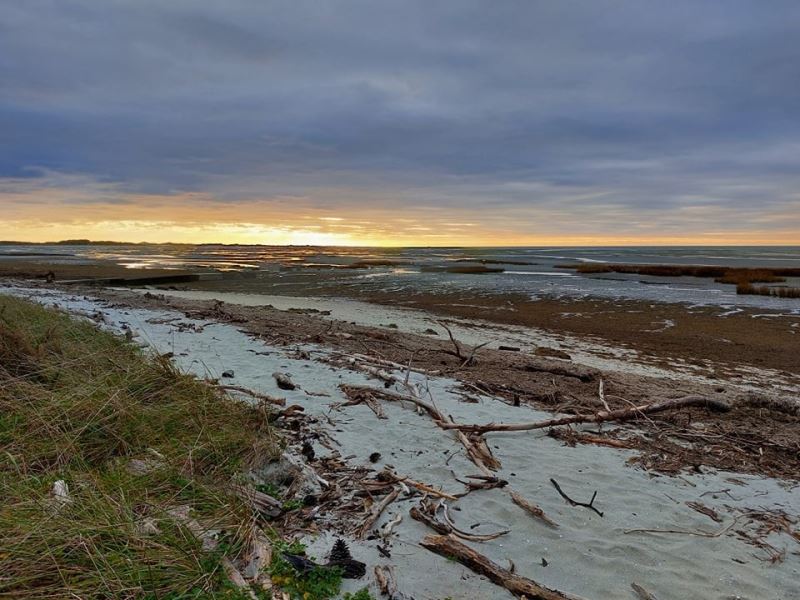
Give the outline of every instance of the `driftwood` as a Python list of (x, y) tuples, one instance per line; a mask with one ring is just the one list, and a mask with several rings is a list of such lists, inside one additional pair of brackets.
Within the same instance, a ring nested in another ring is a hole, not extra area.
[(441, 350), (441, 351), (456, 357), (461, 361), (460, 368), (461, 368), (475, 364), (474, 357), (476, 351), (490, 343), (486, 342), (473, 347), (469, 355), (465, 357), (460, 344), (455, 338), (449, 327), (440, 321), (438, 324), (444, 328), (448, 334), (450, 340), (454, 347), (454, 351)]
[(687, 535), (696, 537), (713, 538), (717, 538), (731, 530), (744, 515), (739, 515), (734, 518), (730, 524), (715, 532), (709, 532), (698, 530), (659, 529), (651, 529), (641, 528), (624, 530), (623, 534), (642, 533), (665, 534), (670, 534)]
[(459, 529), (455, 524), (449, 514), (448, 506), (445, 501), (440, 501), (438, 507), (442, 508), (442, 515), (447, 525), (451, 527), (453, 535), (469, 541), (489, 541), (510, 533), (510, 530), (503, 530), (490, 534), (471, 534)]
[(441, 374), (441, 370), (431, 370), (405, 365), (392, 361), (368, 355), (355, 353), (356, 354), (344, 355), (346, 359), (354, 359), (361, 364), (370, 363), (374, 365), (401, 371), (409, 371), (425, 375), (435, 376)]
[(441, 505), (444, 507), (443, 514), (445, 520), (443, 521), (437, 518), (434, 513), (438, 511), (438, 507), (433, 507), (423, 502), (418, 506), (413, 506), (409, 511), (410, 516), (414, 519), (426, 525), (438, 533), (444, 535), (453, 535), (469, 541), (481, 542), (488, 541), (495, 539), (510, 532), (506, 530), (490, 534), (472, 534), (459, 530), (450, 519), (447, 513), (446, 504)]
[(709, 507), (699, 502), (693, 501), (688, 501), (684, 503), (690, 508), (710, 518), (714, 521), (722, 524), (723, 520), (718, 513)]
[[(171, 518), (188, 529), (191, 534), (200, 542), (203, 551), (210, 552), (217, 550), (219, 544), (212, 529), (205, 527), (189, 516), (190, 508), (186, 506), (171, 507), (166, 512)], [(254, 600), (259, 600), (243, 576), (226, 555), (220, 561), (224, 572), (233, 586), (239, 589), (242, 594)]]
[(374, 569), (375, 578), (380, 594), (389, 598), (389, 600), (414, 600), (403, 593), (398, 591), (394, 573), (394, 567), (389, 565), (376, 565)]
[(506, 589), (514, 595), (524, 597), (530, 600), (574, 600), (574, 598), (558, 591), (547, 588), (531, 580), (516, 574), (498, 565), (451, 536), (437, 535), (428, 535), (420, 542), (423, 547), (449, 559), (453, 558), (476, 573), (486, 576), (492, 582)]
[(385, 496), (380, 502), (373, 505), (371, 511), (357, 531), (356, 536), (357, 539), (363, 539), (386, 508), (399, 496), (399, 489), (393, 489), (390, 493)]
[(701, 396), (687, 396), (682, 398), (663, 400), (630, 408), (610, 411), (600, 411), (592, 415), (576, 415), (536, 422), (523, 423), (458, 424), (444, 421), (440, 423), (440, 427), (447, 429), (456, 429), (462, 431), (477, 433), (512, 431), (525, 431), (572, 424), (597, 423), (612, 421), (627, 421), (638, 417), (642, 415), (689, 407), (703, 407), (720, 412), (725, 412), (731, 409), (730, 404), (720, 400), (711, 399)]
[(277, 517), (283, 512), (282, 503), (278, 500), (269, 495), (259, 491), (252, 487), (238, 486), (234, 486), (233, 491), (241, 498), (248, 502), (256, 512), (265, 514), (270, 517)]
[(258, 598), (240, 572), (238, 571), (229, 558), (223, 556), (221, 563), (224, 571), (230, 582), (244, 594), (252, 600), (258, 600)]
[(272, 545), (268, 537), (259, 529), (254, 527), (247, 545), (245, 553), (242, 559), (244, 566), (242, 570), (242, 575), (247, 579), (253, 581), (259, 581), (264, 574), (263, 572), (271, 562), (272, 558)]
[(249, 396), (258, 400), (261, 400), (268, 403), (280, 406), (285, 406), (287, 400), (283, 398), (278, 398), (257, 392), (241, 386), (233, 385), (217, 384), (217, 388), (227, 391), (235, 391)]
[(376, 401), (371, 389), (357, 386), (349, 386), (342, 383), (339, 387), (350, 400), (337, 406), (342, 407), (353, 406), (363, 404), (372, 410), (379, 419), (387, 419), (387, 418), (380, 404)]
[(456, 496), (436, 489), (428, 485), (411, 479), (406, 477), (400, 477), (395, 480), (399, 483), (404, 483), (421, 491), (428, 494), (441, 498), (454, 501), (458, 499)]
[(594, 491), (590, 501), (587, 503), (577, 501), (568, 496), (561, 488), (555, 479), (551, 478), (550, 481), (562, 498), (572, 506), (578, 506), (590, 509), (601, 517), (603, 517), (603, 513), (593, 506), (597, 495), (597, 491)]
[(548, 517), (540, 507), (528, 501), (517, 492), (511, 491), (510, 494), (513, 502), (534, 517), (542, 521), (552, 528), (558, 528), (558, 525)]
[[(442, 423), (453, 423), (431, 403), (421, 399), (413, 385), (403, 383), (409, 393), (404, 394), (372, 388), (368, 386), (339, 385), (341, 389), (348, 397), (363, 402), (363, 394), (370, 394), (375, 397), (390, 401), (403, 402), (410, 402), (424, 411), (442, 428)], [(501, 467), (500, 462), (494, 457), (486, 444), (479, 436), (466, 434), (457, 430), (456, 437), (465, 449), (468, 456), (484, 475), (493, 476), (492, 471)], [(443, 427), (447, 430), (455, 427)]]
[(655, 596), (646, 590), (635, 582), (631, 583), (631, 587), (636, 593), (641, 600), (658, 600)]
[(455, 473), (451, 470), (454, 479), (468, 488), (466, 492), (457, 495), (463, 497), (476, 490), (487, 490), (506, 487), (509, 482), (496, 476), (480, 475), (470, 475), (466, 476), (468, 481), (463, 480), (458, 478)]
[(590, 444), (616, 448), (625, 449), (637, 448), (637, 439), (620, 439), (580, 432), (570, 429), (552, 429), (548, 432), (548, 436), (562, 441), (570, 446), (574, 446), (578, 443), (583, 444)]
[(349, 358), (348, 363), (352, 366), (356, 367), (360, 370), (363, 371), (372, 376), (383, 381), (388, 384), (393, 384), (399, 381), (397, 377), (380, 368), (361, 363), (359, 364), (356, 358)]
[(401, 513), (398, 513), (392, 520), (387, 522), (380, 528), (379, 535), (382, 540), (386, 543), (393, 531), (396, 526), (402, 521), (403, 517)]
[(410, 516), (414, 519), (424, 524), (438, 533), (444, 535), (452, 533), (451, 527), (428, 514), (428, 513), (416, 506), (412, 506), (409, 511)]

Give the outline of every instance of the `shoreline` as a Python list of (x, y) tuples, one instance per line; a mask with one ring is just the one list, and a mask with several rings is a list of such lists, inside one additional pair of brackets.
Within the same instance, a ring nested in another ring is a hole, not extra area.
[[(360, 492), (386, 499), (392, 491), (374, 475), (387, 467), (401, 475), (454, 495), (477, 469), (454, 437), (408, 405), (390, 399), (403, 390), (403, 379), (430, 396), (441, 411), (459, 423), (548, 419), (553, 414), (591, 414), (603, 408), (597, 389), (613, 409), (691, 393), (708, 395), (733, 405), (728, 413), (713, 413), (699, 405), (628, 422), (553, 431), (486, 434), (487, 449), (498, 462), (496, 485), (470, 491), (454, 502), (452, 518), (471, 534), (511, 531), (495, 541), (470, 542), (471, 547), (501, 565), (512, 559), (519, 574), (566, 593), (588, 598), (624, 597), (633, 582), (660, 597), (779, 597), (792, 588), (799, 567), (791, 531), (760, 537), (757, 524), (771, 523), (788, 509), (791, 520), (800, 509), (797, 504), (798, 452), (779, 445), (797, 443), (800, 418), (754, 398), (732, 385), (719, 386), (600, 370), (569, 360), (498, 349), (496, 342), (481, 348), (463, 341), (460, 351), (477, 362), (464, 365), (442, 327), (437, 336), (396, 328), (352, 324), (308, 309), (285, 310), (161, 296), (158, 290), (144, 291), (41, 287), (15, 292), (99, 322), (105, 328), (133, 332), (134, 337), (201, 377), (217, 377), (230, 369), (232, 383), (269, 395), (279, 394), (304, 415), (291, 447), (310, 441), (316, 456), (308, 461), (324, 478), (353, 493), (341, 504), (304, 508), (287, 523), (318, 557), (329, 548), (334, 535), (346, 535), (355, 558), (373, 566), (394, 566), (399, 591), (419, 597), (495, 598), (512, 596), (469, 570), (417, 546), (430, 529), (408, 516), (421, 495), (399, 495), (374, 522), (374, 532), (362, 540), (352, 539), (352, 502), (361, 507)], [(554, 531), (513, 504), (510, 491), (538, 504), (560, 527)], [(586, 501), (595, 489), (602, 516), (564, 502), (547, 479), (555, 477), (567, 494)], [(707, 539), (694, 537), (689, 547), (684, 536), (642, 533), (654, 528), (719, 533)], [(289, 372), (298, 388), (288, 391), (277, 389), (271, 371)], [(614, 558), (619, 553), (635, 557), (635, 568)], [(753, 539), (749, 542), (730, 529), (731, 522)], [(452, 324), (457, 339), (468, 329)], [(360, 589), (366, 582), (362, 580), (342, 591)]]
[[(268, 305), (247, 306), (210, 299), (196, 300), (150, 291), (92, 288), (79, 290), (69, 286), (67, 293), (78, 292), (108, 301), (119, 307), (179, 311), (189, 317), (231, 323), (252, 336), (282, 345), (316, 343), (349, 355), (376, 355), (395, 364), (406, 365), (411, 360), (414, 367), (455, 378), (463, 384), (465, 394), (490, 394), (513, 404), (519, 402), (539, 409), (558, 412), (591, 411), (598, 407), (597, 388), (601, 378), (607, 394), (617, 394), (617, 408), (682, 394), (701, 394), (716, 398), (752, 398), (757, 405), (764, 398), (779, 398), (791, 402), (800, 388), (800, 378), (766, 369), (725, 370), (725, 365), (711, 363), (700, 365), (641, 355), (621, 347), (586, 344), (586, 338), (557, 336), (543, 345), (537, 337), (535, 345), (519, 346), (519, 351), (500, 350), (505, 339), (520, 340), (516, 337), (506, 338), (508, 331), (501, 327), (493, 338), (490, 323), (478, 321), (446, 321), (465, 348), (476, 347), (477, 366), (459, 367), (463, 359), (453, 358), (453, 345), (441, 323), (418, 321), (415, 330), (402, 330), (397, 324), (374, 318), (359, 323), (353, 311), (363, 310), (359, 305), (336, 317), (325, 316), (325, 310), (286, 307), (283, 311)], [(719, 447), (716, 453), (701, 451), (699, 445), (686, 456), (674, 446), (666, 448), (643, 436), (634, 443), (642, 452), (640, 460), (650, 468), (674, 473), (698, 463), (762, 474), (767, 469), (778, 475), (800, 478), (800, 451), (794, 456), (787, 446), (773, 445), (767, 440), (774, 435), (790, 440), (795, 424), (793, 420), (783, 424), (768, 412), (765, 418), (751, 418), (747, 408), (733, 414), (717, 415), (722, 438), (736, 430), (743, 435), (760, 437), (764, 439), (757, 456), (728, 454)], [(568, 360), (548, 356), (553, 349), (566, 353)], [(423, 334), (422, 327), (438, 330), (436, 335)], [(764, 447), (772, 447), (779, 452), (773, 457)], [(486, 340), (494, 340), (489, 346), (479, 348)], [(535, 352), (536, 348), (547, 348), (543, 355)], [(647, 423), (637, 423), (637, 427), (647, 429)]]
[[(219, 293), (228, 292), (345, 298), (389, 306), (400, 306), (422, 310), (438, 316), (485, 320), (500, 324), (536, 328), (558, 334), (601, 339), (608, 344), (632, 349), (655, 360), (663, 356), (665, 366), (677, 360), (701, 365), (708, 361), (733, 367), (744, 365), (762, 369), (772, 369), (800, 377), (800, 364), (794, 355), (800, 336), (800, 301), (786, 301), (787, 309), (751, 307), (733, 304), (705, 305), (621, 298), (544, 296), (533, 299), (528, 295), (503, 291), (461, 291), (404, 289), (388, 291), (341, 282), (328, 272), (295, 274), (291, 272), (272, 273), (247, 271), (227, 274), (220, 272), (201, 281), (181, 282), (180, 277), (192, 277), (208, 272), (207, 268), (153, 269), (124, 267), (112, 262), (63, 265), (50, 262), (0, 261), (0, 279), (6, 280), (45, 275), (51, 268), (57, 271), (58, 279), (99, 279), (159, 277), (179, 278), (159, 285), (158, 280), (142, 281), (157, 289), (166, 287)], [(484, 275), (464, 275), (479, 278)]]

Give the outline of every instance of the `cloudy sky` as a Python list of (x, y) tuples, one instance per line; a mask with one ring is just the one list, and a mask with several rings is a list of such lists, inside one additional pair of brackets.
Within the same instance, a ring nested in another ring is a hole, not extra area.
[(445, 244), (800, 243), (800, 2), (789, 1), (615, 0), (391, 1), (143, 0), (0, 0), (0, 238), (42, 240), (68, 238), (285, 243)]

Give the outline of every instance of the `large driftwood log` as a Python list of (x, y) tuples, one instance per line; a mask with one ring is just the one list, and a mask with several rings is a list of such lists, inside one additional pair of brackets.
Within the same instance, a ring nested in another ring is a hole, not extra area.
[(522, 423), (459, 424), (444, 421), (438, 424), (443, 428), (478, 433), (510, 431), (525, 431), (572, 424), (595, 423), (610, 421), (625, 421), (633, 419), (645, 414), (651, 414), (669, 410), (690, 407), (703, 407), (720, 412), (730, 411), (731, 406), (724, 401), (711, 399), (701, 396), (687, 396), (682, 398), (657, 401), (653, 403), (637, 406), (632, 408), (609, 411), (600, 411), (591, 415), (576, 415), (536, 422)]
[(516, 574), (498, 565), (451, 536), (433, 535), (428, 535), (421, 541), (421, 545), (427, 549), (448, 558), (453, 558), (473, 571), (486, 577), (494, 583), (506, 589), (514, 595), (524, 597), (530, 600), (575, 600), (574, 598), (558, 591), (547, 588), (531, 580)]

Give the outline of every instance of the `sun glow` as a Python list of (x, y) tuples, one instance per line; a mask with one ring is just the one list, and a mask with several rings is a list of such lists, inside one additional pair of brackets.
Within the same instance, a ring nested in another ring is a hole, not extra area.
[[(275, 197), (240, 200), (219, 200), (211, 194), (179, 193), (168, 195), (127, 194), (108, 184), (50, 176), (37, 180), (0, 180), (0, 239), (39, 242), (73, 239), (111, 240), (119, 242), (260, 244), (271, 245), (411, 246), (565, 246), (632, 245), (790, 245), (798, 243), (800, 205), (787, 206), (783, 214), (765, 222), (744, 214), (734, 226), (723, 207), (703, 207), (703, 220), (674, 211), (649, 212), (644, 218), (620, 203), (580, 207), (556, 204), (488, 211), (482, 206), (439, 206), (405, 203), (381, 193), (352, 202), (353, 190), (326, 189), (317, 196)], [(751, 228), (735, 226), (747, 221)]]

